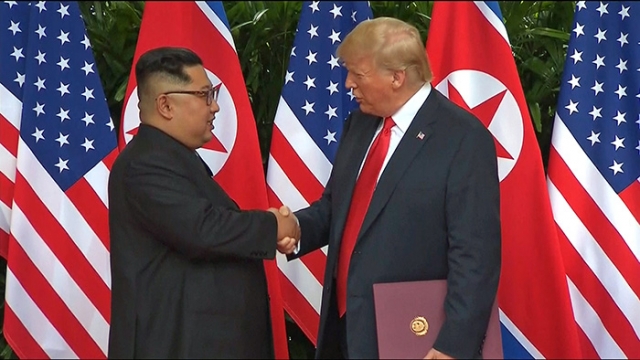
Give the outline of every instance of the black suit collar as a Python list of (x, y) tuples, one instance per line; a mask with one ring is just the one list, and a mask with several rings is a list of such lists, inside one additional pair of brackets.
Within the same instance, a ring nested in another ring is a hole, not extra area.
[(440, 102), (443, 100), (443, 96), (433, 88), (431, 92), (414, 118), (393, 154), (380, 177), (359, 234), (360, 237), (371, 225), (388, 201), (396, 186), (413, 160), (420, 150), (428, 141), (433, 131), (432, 126), (438, 119), (437, 113)]
[(200, 156), (194, 151), (187, 147), (177, 140), (158, 128), (145, 124), (140, 124), (136, 137), (141, 141), (153, 144), (167, 150), (177, 155), (181, 158), (186, 158), (189, 164), (198, 169), (209, 178), (210, 178), (214, 175), (208, 166)]

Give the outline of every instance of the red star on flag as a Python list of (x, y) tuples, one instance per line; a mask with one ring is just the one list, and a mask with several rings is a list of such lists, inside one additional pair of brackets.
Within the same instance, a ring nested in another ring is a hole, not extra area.
[[(500, 105), (506, 93), (506, 89), (472, 108), (467, 104), (456, 88), (449, 82), (448, 87), (449, 99), (461, 107), (467, 110), (473, 114), (488, 128), (494, 117), (496, 112)], [(493, 136), (496, 148), (497, 157), (512, 159), (514, 159), (494, 135)]]

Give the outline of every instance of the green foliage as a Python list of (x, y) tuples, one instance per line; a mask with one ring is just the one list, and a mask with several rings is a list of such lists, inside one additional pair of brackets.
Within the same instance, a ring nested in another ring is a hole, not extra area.
[(500, 4), (509, 37), (533, 123), (541, 150), (545, 167), (548, 157), (553, 121), (560, 84), (573, 17), (574, 2), (541, 1), (537, 2), (513, 1), (502, 1)]
[(419, 31), (422, 37), (423, 42), (426, 46), (426, 39), (431, 18), (431, 14), (433, 5), (433, 1), (417, 1), (409, 2), (387, 1), (371, 1), (370, 3), (374, 17), (392, 17), (400, 19), (414, 25)]
[[(572, 21), (575, 2), (537, 1), (499, 1), (531, 116), (545, 164), (547, 159), (554, 114)], [(223, 1), (240, 61), (257, 126), (261, 150), (265, 164), (270, 144), (272, 126), (280, 95), (302, 3), (298, 1)], [(112, 118), (118, 131), (126, 88), (133, 60), (145, 1), (90, 1), (79, 3), (83, 15)], [(433, 5), (433, 1), (370, 1), (374, 17), (387, 16), (399, 18), (416, 26), (426, 43)], [(291, 319), (287, 318), (287, 328), (289, 339), (291, 358), (313, 358), (313, 346)], [(4, 338), (0, 337), (0, 358), (16, 358)], [(5, 274), (0, 274), (0, 280), (4, 282), (6, 269), (3, 263), (0, 268), (5, 270)]]
[[(7, 342), (4, 336), (4, 327), (0, 331), (0, 358), (5, 359), (15, 359), (17, 358), (13, 351)], [(1, 298), (5, 298), (6, 269), (7, 271), (6, 264), (7, 264), (6, 260), (0, 257), (0, 294)], [(0, 320), (4, 325), (4, 306), (5, 306), (4, 302), (0, 306)]]
[(226, 1), (224, 5), (240, 61), (257, 126), (263, 160), (265, 164), (270, 145), (271, 130), (282, 88), (301, 7), (301, 2), (277, 1), (270, 2), (260, 1), (252, 1), (234, 2)]
[(125, 93), (130, 72), (140, 27), (142, 13), (144, 6), (144, 1), (87, 1), (78, 3), (86, 26), (96, 62), (97, 70), (101, 80), (112, 118), (117, 130), (119, 127)]

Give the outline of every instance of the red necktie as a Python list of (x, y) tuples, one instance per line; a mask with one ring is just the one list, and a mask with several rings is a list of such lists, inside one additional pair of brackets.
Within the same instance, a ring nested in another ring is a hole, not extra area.
[(359, 176), (355, 185), (340, 247), (337, 274), (337, 288), (336, 288), (338, 307), (340, 316), (344, 315), (346, 311), (346, 296), (347, 278), (350, 259), (355, 246), (356, 240), (364, 219), (375, 188), (377, 183), (378, 176), (388, 151), (391, 134), (391, 129), (395, 124), (391, 116), (384, 119), (384, 125), (382, 130), (375, 139), (369, 151)]

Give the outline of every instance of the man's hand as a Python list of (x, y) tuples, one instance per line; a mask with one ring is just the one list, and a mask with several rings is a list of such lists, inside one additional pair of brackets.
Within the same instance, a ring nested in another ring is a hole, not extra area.
[(447, 355), (433, 348), (432, 348), (424, 358), (425, 359), (454, 359), (454, 358)]
[(289, 237), (285, 237), (285, 238), (278, 241), (277, 244), (277, 249), (280, 253), (288, 255), (293, 253), (295, 250), (297, 246), (299, 240)]
[(297, 219), (291, 210), (286, 206), (282, 206), (280, 209), (270, 208), (267, 210), (271, 212), (276, 216), (278, 222), (277, 247), (278, 251), (284, 254), (291, 254), (295, 249), (300, 237), (300, 228)]

